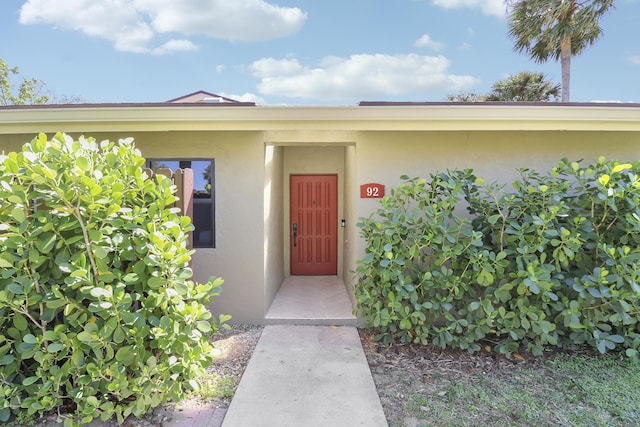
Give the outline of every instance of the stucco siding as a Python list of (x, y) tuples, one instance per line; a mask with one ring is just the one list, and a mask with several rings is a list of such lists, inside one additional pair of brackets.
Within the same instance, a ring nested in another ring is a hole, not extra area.
[(24, 144), (31, 141), (33, 139), (38, 135), (37, 133), (20, 134), (0, 135), (0, 153), (4, 152), (4, 153), (21, 151)]
[(285, 277), (284, 246), (284, 211), (283, 188), (284, 183), (283, 166), (284, 147), (266, 146), (265, 150), (264, 215), (265, 230), (264, 239), (264, 312), (266, 314)]
[(473, 168), (476, 174), (487, 181), (510, 182), (518, 176), (517, 169), (524, 167), (546, 172), (562, 158), (592, 162), (600, 156), (628, 161), (640, 159), (640, 105), (504, 104), (377, 105), (334, 107), (246, 107), (146, 104), (0, 107), (0, 152), (17, 151), (41, 131), (52, 132), (59, 130), (111, 140), (132, 136), (146, 158), (215, 159), (215, 249), (196, 249), (193, 260), (195, 279), (204, 282), (211, 275), (225, 279), (222, 293), (212, 305), (213, 312), (233, 314), (233, 323), (264, 323), (264, 316), (281, 284), (290, 271), (289, 232), (289, 175), (294, 174), (336, 174), (338, 178), (338, 224), (344, 218), (345, 226), (338, 229), (338, 276), (342, 277), (353, 298), (356, 262), (364, 253), (364, 245), (356, 225), (360, 217), (367, 217), (378, 208), (379, 200), (360, 198), (359, 186), (368, 183), (383, 183), (387, 193), (400, 182), (400, 175), (428, 177), (432, 173), (455, 168)]
[[(508, 131), (477, 131), (473, 132), (362, 132), (358, 138), (357, 151), (357, 184), (373, 182), (385, 184), (387, 195), (391, 187), (399, 185), (401, 175), (427, 177), (431, 174), (455, 168), (472, 168), (477, 176), (484, 178), (486, 182), (510, 182), (518, 177), (518, 168), (530, 168), (545, 173), (563, 157), (573, 160), (584, 159), (584, 163), (596, 161), (599, 156), (624, 160), (640, 160), (640, 134), (632, 132), (610, 132), (528, 131), (524, 132)], [(378, 208), (378, 202), (374, 199), (358, 199), (357, 210), (359, 217), (368, 216)], [(360, 257), (364, 252), (364, 243), (360, 240), (358, 252)]]
[(357, 243), (359, 239), (359, 230), (357, 227), (358, 214), (356, 210), (357, 206), (357, 199), (359, 195), (357, 181), (356, 146), (349, 146), (345, 148), (345, 164), (344, 211), (345, 225), (343, 237), (344, 254), (343, 279), (353, 306), (355, 307), (355, 300), (353, 288), (355, 284), (355, 276), (354, 272), (356, 267)]
[(264, 248), (263, 244), (264, 224), (258, 213), (263, 211), (264, 151), (261, 132), (153, 132), (131, 133), (143, 155), (148, 158), (215, 159), (215, 181), (214, 186), (215, 208), (215, 249), (196, 249), (193, 259), (194, 279), (202, 283), (212, 276), (222, 277), (224, 281), (222, 294), (214, 299), (210, 309), (216, 314), (231, 314), (233, 323), (259, 323), (263, 321), (264, 311), (264, 274), (263, 270)]

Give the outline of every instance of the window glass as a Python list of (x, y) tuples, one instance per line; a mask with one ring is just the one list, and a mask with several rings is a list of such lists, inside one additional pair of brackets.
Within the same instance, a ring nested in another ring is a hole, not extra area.
[(213, 205), (205, 199), (205, 203), (202, 203), (202, 199), (194, 199), (193, 210), (193, 216), (192, 221), (194, 225), (195, 229), (193, 233), (194, 239), (194, 247), (214, 247), (213, 236), (214, 231), (212, 217), (213, 219)]
[(180, 168), (184, 169), (189, 168), (193, 170), (194, 176), (193, 201), (193, 215), (192, 222), (194, 226), (193, 239), (193, 247), (198, 248), (215, 248), (215, 201), (213, 192), (214, 188), (215, 164), (213, 160), (154, 159), (148, 161), (148, 167), (155, 171), (161, 168), (166, 168), (174, 171)]
[(211, 198), (212, 182), (212, 176), (213, 162), (208, 160), (195, 160), (191, 162), (191, 168), (194, 172), (194, 198)]

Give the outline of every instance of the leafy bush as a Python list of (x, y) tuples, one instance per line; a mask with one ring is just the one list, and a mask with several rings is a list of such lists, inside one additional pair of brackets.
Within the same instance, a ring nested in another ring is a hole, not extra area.
[[(376, 214), (361, 220), (359, 225), (367, 244), (366, 256), (358, 262), (356, 293), (358, 308), (383, 341), (410, 341), (478, 351), (486, 342), (502, 353), (512, 353), (522, 346), (538, 354), (548, 345), (564, 347), (586, 343), (603, 352), (619, 347), (626, 348), (627, 355), (637, 359), (639, 346), (640, 294), (638, 261), (640, 257), (640, 195), (639, 164), (622, 164), (602, 158), (596, 164), (584, 167), (564, 159), (545, 176), (524, 168), (510, 193), (498, 184), (486, 184), (467, 169), (431, 175), (431, 180), (403, 177), (404, 182), (383, 199)], [(455, 209), (467, 208), (469, 215), (460, 215)]]
[(21, 152), (0, 156), (0, 387), (3, 397), (0, 406), (0, 421), (7, 421), (12, 413), (23, 419), (58, 409), (65, 418), (65, 425), (90, 422), (93, 418), (109, 419), (115, 415), (120, 423), (131, 414), (138, 416), (169, 400), (179, 400), (187, 390), (198, 389), (197, 379), (212, 360), (212, 347), (207, 340), (219, 324), (203, 304), (219, 293), (222, 280), (216, 277), (203, 284), (192, 283), (189, 263), (192, 252), (187, 248), (187, 233), (192, 227), (189, 218), (178, 214), (178, 208), (168, 208), (175, 200), (173, 182), (162, 175), (150, 180), (143, 172), (144, 161), (131, 139), (115, 142), (81, 138), (76, 141), (62, 133), (49, 140), (42, 134), (23, 147)]

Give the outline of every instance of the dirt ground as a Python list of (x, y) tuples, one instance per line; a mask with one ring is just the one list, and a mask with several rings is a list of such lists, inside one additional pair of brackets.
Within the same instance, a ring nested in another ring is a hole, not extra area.
[[(160, 427), (167, 426), (185, 410), (204, 407), (225, 409), (229, 406), (233, 393), (239, 382), (262, 332), (263, 326), (236, 325), (228, 329), (220, 329), (215, 337), (214, 345), (219, 355), (208, 369), (203, 384), (203, 393), (207, 394), (206, 401), (197, 396), (191, 396), (176, 404), (172, 403), (155, 409), (139, 419), (130, 417), (124, 421), (123, 427)], [(62, 418), (55, 414), (51, 414), (36, 421), (33, 427), (62, 427)], [(86, 427), (114, 427), (119, 426), (115, 420), (102, 421), (95, 420)], [(22, 424), (13, 423), (17, 427)]]
[[(502, 409), (492, 414), (492, 405), (482, 401), (482, 396), (465, 394), (464, 388), (469, 385), (477, 389), (484, 377), (515, 377), (523, 366), (534, 367), (543, 363), (545, 358), (509, 359), (499, 355), (483, 352), (473, 355), (463, 351), (453, 351), (413, 345), (385, 345), (375, 342), (371, 333), (361, 329), (361, 340), (382, 404), (389, 425), (407, 427), (437, 425), (481, 425), (486, 426), (523, 425), (519, 420), (519, 402), (514, 402), (512, 411)], [(188, 398), (181, 402), (160, 407), (140, 419), (130, 418), (125, 421), (124, 427), (155, 427), (168, 426), (183, 410), (201, 407), (227, 409), (234, 391), (247, 365), (264, 327), (258, 326), (234, 326), (228, 330), (219, 332), (214, 343), (220, 355), (208, 369), (203, 389), (206, 400), (196, 396)], [(60, 426), (56, 414), (39, 419), (35, 427), (47, 427)], [(113, 427), (117, 425), (114, 421), (94, 421), (89, 427)], [(557, 425), (552, 420), (544, 425)]]

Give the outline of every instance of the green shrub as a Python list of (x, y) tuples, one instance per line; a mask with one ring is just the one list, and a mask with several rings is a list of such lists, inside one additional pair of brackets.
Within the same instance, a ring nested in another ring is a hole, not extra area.
[[(356, 286), (358, 308), (369, 323), (380, 331), (379, 338), (385, 341), (412, 341), (475, 351), (488, 342), (502, 353), (511, 353), (523, 346), (538, 354), (548, 345), (564, 347), (586, 343), (603, 352), (619, 347), (626, 348), (628, 356), (636, 358), (639, 345), (640, 293), (638, 262), (640, 258), (640, 164), (622, 164), (602, 158), (596, 164), (584, 167), (564, 159), (545, 176), (530, 170), (520, 170), (521, 177), (513, 183), (514, 192), (506, 192), (504, 185), (486, 184), (469, 170), (431, 175), (431, 180), (403, 177), (404, 183), (383, 199), (377, 213), (359, 223), (368, 246), (365, 257), (358, 264), (359, 281)], [(469, 214), (463, 216), (455, 210), (467, 207)]]
[(138, 416), (169, 400), (180, 400), (185, 391), (198, 388), (197, 379), (214, 357), (207, 337), (217, 330), (218, 323), (203, 304), (219, 293), (222, 280), (213, 278), (208, 283), (198, 284), (191, 281), (190, 257), (192, 253), (187, 247), (187, 232), (192, 229), (189, 217), (179, 216), (178, 209), (169, 207), (175, 200), (173, 182), (161, 175), (150, 180), (143, 172), (144, 161), (131, 139), (115, 142), (81, 138), (76, 141), (64, 134), (58, 134), (49, 141), (43, 134), (23, 146), (22, 152), (0, 155), (0, 388), (2, 395), (0, 406), (0, 421), (7, 421), (12, 413), (21, 418), (62, 410), (66, 425), (89, 422), (94, 418), (109, 419), (115, 415), (119, 423), (131, 414)]

